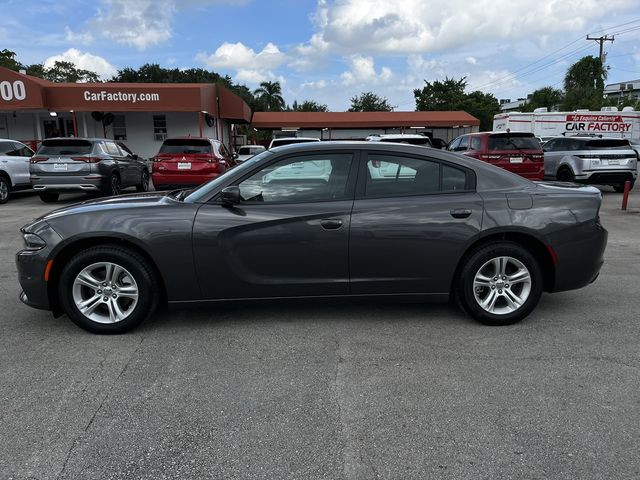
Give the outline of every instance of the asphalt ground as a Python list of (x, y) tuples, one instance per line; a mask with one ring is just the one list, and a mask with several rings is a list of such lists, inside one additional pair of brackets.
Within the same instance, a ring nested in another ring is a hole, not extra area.
[[(51, 208), (31, 193), (16, 194), (0, 211), (0, 478), (33, 479), (194, 479), (207, 478), (250, 479), (427, 479), (623, 479), (640, 478), (640, 189), (634, 189), (627, 212), (620, 211), (621, 195), (605, 189), (601, 220), (610, 233), (605, 265), (597, 282), (582, 290), (543, 296), (537, 310), (523, 322), (509, 327), (491, 328), (475, 323), (450, 305), (408, 304), (400, 302), (282, 302), (270, 304), (220, 305), (209, 310), (162, 311), (132, 334), (96, 337), (76, 327), (64, 316), (59, 319), (21, 304), (13, 254), (22, 246), (18, 228)], [(84, 198), (63, 196), (60, 204)]]

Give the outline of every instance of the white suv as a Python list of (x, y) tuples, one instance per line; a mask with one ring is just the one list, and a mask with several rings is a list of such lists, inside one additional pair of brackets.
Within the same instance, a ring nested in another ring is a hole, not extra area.
[(30, 158), (35, 154), (32, 150), (22, 143), (14, 140), (6, 139), (0, 139), (0, 204), (6, 203), (12, 190), (26, 189), (31, 188), (29, 166)]

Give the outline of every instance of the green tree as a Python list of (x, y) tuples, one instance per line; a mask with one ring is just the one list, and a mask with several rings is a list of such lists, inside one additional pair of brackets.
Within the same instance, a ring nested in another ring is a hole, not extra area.
[(386, 111), (388, 112), (393, 111), (394, 107), (389, 102), (387, 98), (378, 95), (370, 91), (361, 93), (361, 95), (350, 98), (351, 106), (348, 111), (353, 112), (363, 112)]
[(592, 110), (599, 110), (603, 104), (604, 81), (607, 76), (607, 72), (598, 57), (586, 56), (581, 59), (570, 67), (567, 71), (564, 81), (565, 99), (563, 105), (563, 110), (574, 110), (580, 108)]
[(556, 106), (560, 106), (564, 101), (564, 93), (562, 90), (547, 86), (534, 91), (526, 105), (523, 107), (523, 111), (530, 112), (537, 108), (546, 107), (550, 110)]
[(494, 115), (500, 112), (499, 103), (494, 95), (476, 91), (465, 93), (467, 85), (465, 76), (458, 80), (446, 77), (444, 81), (425, 82), (424, 88), (414, 90), (417, 111), (453, 111), (460, 110), (464, 111), (480, 119), (480, 130), (488, 130), (492, 128)]
[(257, 88), (254, 92), (258, 105), (262, 110), (269, 111), (281, 111), (285, 109), (285, 103), (282, 94), (281, 87), (279, 82), (273, 82), (267, 81), (261, 83), (259, 88)]
[(7, 68), (11, 70), (18, 71), (25, 67), (16, 59), (16, 53), (7, 49), (0, 50), (0, 66)]
[(55, 61), (53, 66), (49, 68), (45, 68), (43, 78), (50, 81), (57, 82), (99, 82), (99, 76), (93, 71), (77, 68), (72, 62), (62, 61)]
[(290, 109), (291, 111), (304, 112), (327, 112), (329, 107), (325, 104), (321, 104), (315, 101), (311, 100), (305, 100), (301, 103), (299, 103), (295, 99)]

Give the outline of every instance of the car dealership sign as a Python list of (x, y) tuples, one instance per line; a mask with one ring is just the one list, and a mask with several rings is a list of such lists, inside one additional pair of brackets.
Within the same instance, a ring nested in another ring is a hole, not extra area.
[(568, 114), (566, 117), (566, 123), (565, 128), (567, 132), (601, 133), (606, 132), (630, 132), (632, 127), (632, 123), (625, 122), (621, 115), (578, 114)]

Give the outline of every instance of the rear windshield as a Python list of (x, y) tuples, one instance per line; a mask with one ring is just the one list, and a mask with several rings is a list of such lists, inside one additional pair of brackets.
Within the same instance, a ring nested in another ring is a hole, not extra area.
[(169, 139), (164, 141), (164, 142), (160, 149), (159, 153), (172, 154), (208, 154), (212, 153), (212, 146), (207, 140), (189, 139)]
[(44, 140), (37, 152), (37, 154), (48, 155), (82, 155), (91, 153), (92, 149), (92, 143), (86, 140), (72, 139), (63, 139), (61, 140)]
[(430, 146), (431, 144), (429, 139), (426, 137), (424, 138), (381, 138), (380, 141), (382, 142), (399, 143), (417, 145)]
[(281, 146), (298, 143), (316, 142), (318, 140), (306, 139), (276, 139), (278, 140), (273, 140), (272, 145), (272, 147)]
[(624, 150), (628, 150), (631, 148), (629, 143), (627, 140), (605, 139), (599, 139), (595, 140), (589, 140), (584, 143), (584, 149), (587, 150), (609, 149)]
[(538, 140), (534, 136), (526, 135), (518, 135), (513, 133), (509, 135), (505, 134), (490, 135), (488, 139), (488, 150), (541, 150), (541, 146)]

